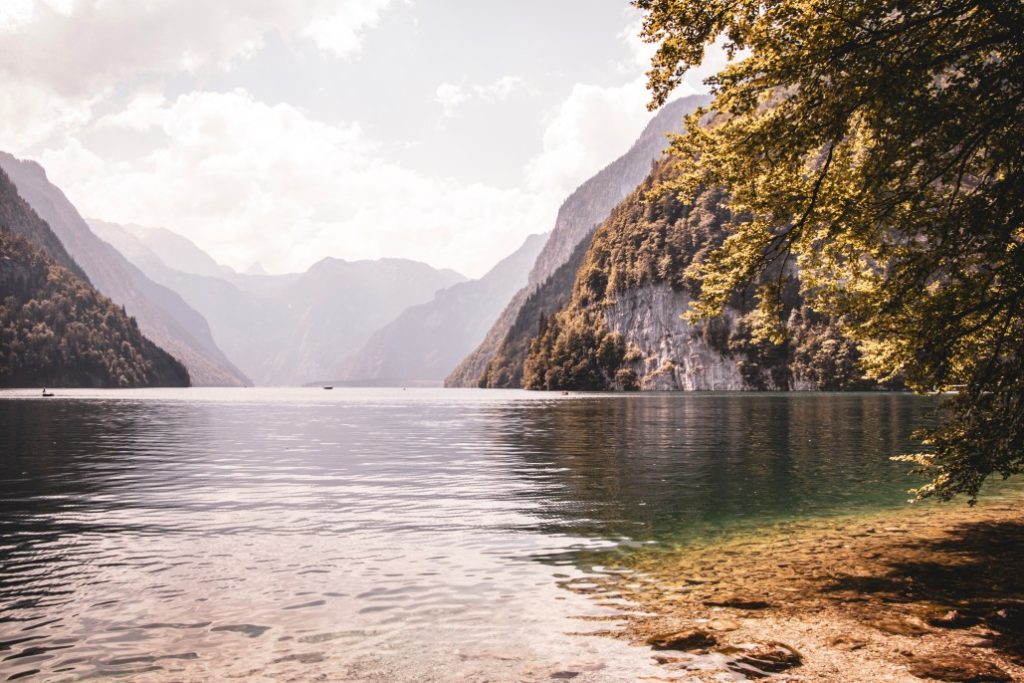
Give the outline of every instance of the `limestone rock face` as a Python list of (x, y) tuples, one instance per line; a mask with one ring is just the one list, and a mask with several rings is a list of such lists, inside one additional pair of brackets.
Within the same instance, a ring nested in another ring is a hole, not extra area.
[(686, 293), (674, 291), (663, 282), (621, 293), (616, 302), (605, 309), (605, 322), (609, 331), (623, 335), (628, 351), (642, 355), (629, 366), (636, 372), (641, 390), (685, 390), (690, 391), (721, 390), (741, 390), (745, 388), (743, 378), (735, 361), (712, 348), (680, 314), (689, 306), (690, 298)]

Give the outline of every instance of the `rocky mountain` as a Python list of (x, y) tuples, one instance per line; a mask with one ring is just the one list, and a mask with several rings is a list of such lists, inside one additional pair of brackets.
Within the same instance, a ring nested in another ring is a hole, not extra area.
[(504, 259), (479, 279), (461, 283), (440, 291), (429, 302), (408, 308), (394, 320), (374, 333), (360, 351), (344, 361), (335, 381), (371, 384), (388, 384), (441, 383), (447, 373), (479, 343), (500, 313), (503, 305), (520, 289), (526, 285), (529, 271), (546, 240), (546, 235), (532, 235), (512, 254)]
[(522, 386), (535, 389), (754, 390), (830, 389), (834, 390), (872, 388), (857, 369), (857, 347), (843, 338), (835, 323), (806, 308), (799, 292), (797, 271), (785, 292), (787, 342), (780, 344), (754, 341), (752, 334), (752, 297), (747, 293), (737, 294), (722, 317), (697, 323), (686, 322), (681, 315), (699, 292), (699, 284), (686, 277), (687, 267), (706, 258), (725, 237), (724, 224), (731, 218), (721, 191), (704, 190), (688, 205), (669, 193), (650, 203), (644, 196), (675, 173), (672, 159), (666, 158), (657, 163), (649, 177), (598, 227), (575, 274), (568, 302), (553, 315), (541, 315), (523, 365)]
[(572, 255), (575, 249), (648, 174), (654, 161), (659, 158), (668, 145), (667, 134), (679, 130), (685, 116), (711, 101), (709, 96), (697, 95), (678, 99), (666, 105), (656, 114), (630, 149), (572, 193), (560, 207), (553, 230), (531, 271), (527, 286), (515, 294), (479, 346), (450, 373), (445, 382), (445, 386), (478, 386), (488, 370), (488, 365), (504, 344), (508, 347), (521, 345), (521, 336), (506, 343), (506, 337), (517, 322), (518, 315), (528, 297), (544, 284)]
[(463, 276), (451, 270), (437, 270), (425, 264), (402, 259), (351, 262), (332, 258), (323, 259), (304, 273), (277, 275), (237, 273), (215, 262), (195, 244), (168, 230), (125, 226), (91, 220), (93, 227), (152, 279), (177, 293), (208, 320), (216, 343), (258, 385), (297, 385), (340, 377), (344, 372), (343, 360), (361, 349), (376, 330), (391, 322), (407, 308), (429, 302), (436, 292), (465, 281)]
[(65, 195), (49, 181), (43, 168), (34, 162), (19, 160), (9, 154), (0, 152), (0, 166), (8, 175), (22, 197), (47, 224), (96, 289), (124, 308), (136, 320), (143, 334), (184, 364), (196, 385), (213, 385), (236, 386), (250, 382), (228, 359), (213, 340), (206, 320), (173, 291), (152, 281), (117, 250), (94, 234)]
[(189, 386), (189, 375), (184, 366), (144, 336), (136, 323), (124, 310), (96, 291), (50, 228), (21, 197), (5, 172), (0, 171), (0, 387), (112, 387)]

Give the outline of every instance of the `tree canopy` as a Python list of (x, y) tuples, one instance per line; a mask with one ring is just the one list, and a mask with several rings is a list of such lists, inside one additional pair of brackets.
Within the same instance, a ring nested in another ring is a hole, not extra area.
[(802, 294), (816, 310), (838, 320), (844, 335), (858, 342), (865, 370), (877, 380), (900, 376), (909, 387), (922, 392), (959, 387), (945, 407), (943, 422), (921, 435), (927, 448), (912, 459), (932, 480), (917, 493), (945, 498), (964, 492), (973, 500), (989, 474), (1011, 476), (1024, 468), (1024, 2), (1011, 0), (633, 0), (645, 12), (643, 36), (658, 47), (648, 74), (653, 106), (663, 103), (689, 67), (700, 63), (706, 46), (723, 37), (734, 60), (711, 81), (716, 96), (709, 112), (696, 112), (671, 147), (684, 172), (660, 189), (693, 198), (705, 186), (725, 189), (733, 217), (724, 243), (707, 259), (693, 265), (690, 274), (701, 282), (701, 297), (689, 315), (703, 318), (719, 313), (738, 289), (758, 283), (757, 335), (769, 340), (783, 336), (781, 296), (788, 278), (798, 269)]

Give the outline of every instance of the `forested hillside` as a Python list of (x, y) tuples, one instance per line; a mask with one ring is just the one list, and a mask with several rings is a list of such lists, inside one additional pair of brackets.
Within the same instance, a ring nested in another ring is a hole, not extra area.
[[(237, 386), (252, 383), (227, 358), (214, 341), (206, 320), (173, 291), (154, 282), (124, 258), (119, 251), (95, 235), (62, 190), (51, 182), (42, 166), (32, 161), (19, 159), (5, 152), (0, 152), (0, 165), (15, 187), (18, 194), (49, 227), (52, 233), (81, 270), (76, 271), (87, 276), (91, 285), (125, 309), (136, 320), (147, 337), (185, 364), (193, 381), (199, 386)], [(63, 265), (68, 265), (51, 250), (47, 252)]]
[[(93, 288), (70, 259), (48, 226), (21, 200), (7, 176), (0, 170), (0, 387), (55, 386), (84, 387), (189, 386), (189, 377), (185, 368), (176, 360), (143, 336), (134, 319)], [(51, 254), (59, 255), (65, 256), (60, 263)]]
[[(749, 292), (737, 294), (723, 316), (692, 325), (681, 318), (690, 301), (699, 294), (699, 283), (686, 276), (689, 266), (706, 258), (724, 239), (723, 225), (730, 217), (722, 191), (702, 190), (691, 204), (682, 202), (674, 193), (664, 193), (650, 202), (649, 193), (676, 173), (671, 159), (659, 161), (649, 178), (617, 208), (595, 234), (575, 276), (568, 304), (554, 315), (540, 317), (523, 366), (522, 386), (535, 389), (846, 389), (871, 387), (856, 368), (857, 348), (841, 336), (835, 323), (809, 310), (799, 293), (798, 278), (784, 292), (787, 339), (781, 344), (755, 341), (752, 331), (754, 312)], [(514, 377), (515, 367), (500, 370), (507, 377)]]

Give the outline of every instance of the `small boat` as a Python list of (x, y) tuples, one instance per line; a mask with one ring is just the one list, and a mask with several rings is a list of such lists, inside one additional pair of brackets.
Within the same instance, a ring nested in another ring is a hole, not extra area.
[(333, 390), (333, 386), (324, 386), (323, 389), (326, 390)]
[(48, 391), (44, 388), (43, 387), (42, 393), (42, 397), (52, 397), (55, 395), (51, 392), (46, 392)]

